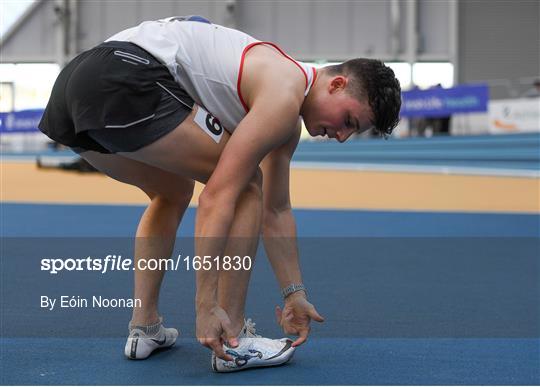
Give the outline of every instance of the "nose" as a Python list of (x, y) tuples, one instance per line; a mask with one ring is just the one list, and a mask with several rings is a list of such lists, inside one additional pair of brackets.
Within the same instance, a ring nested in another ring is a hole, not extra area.
[(350, 128), (345, 128), (338, 130), (336, 133), (336, 139), (341, 143), (345, 142), (354, 132), (354, 130)]

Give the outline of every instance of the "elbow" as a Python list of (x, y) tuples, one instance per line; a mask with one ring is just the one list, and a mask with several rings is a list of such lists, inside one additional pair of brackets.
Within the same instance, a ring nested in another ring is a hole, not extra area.
[(212, 195), (203, 191), (200, 196), (197, 211), (195, 229), (195, 235), (199, 237), (205, 237), (220, 238), (227, 237), (234, 218), (234, 206), (230, 201), (224, 200), (223, 195)]
[(216, 195), (213, 194), (204, 189), (199, 196), (198, 201), (198, 212), (201, 213), (208, 213), (212, 212), (213, 206), (213, 205), (216, 201)]
[(197, 217), (200, 221), (208, 219), (218, 220), (215, 218), (222, 218), (222, 221), (232, 220), (234, 213), (234, 207), (235, 209), (234, 201), (228, 199), (222, 194), (215, 194), (205, 189), (201, 193), (198, 200)]

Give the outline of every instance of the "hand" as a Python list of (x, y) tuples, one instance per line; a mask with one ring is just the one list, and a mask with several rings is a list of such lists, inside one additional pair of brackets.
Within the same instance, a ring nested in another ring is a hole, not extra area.
[(287, 297), (285, 301), (285, 305), (283, 310), (278, 306), (276, 306), (276, 316), (277, 322), (283, 329), (286, 334), (291, 334), (299, 336), (297, 340), (291, 345), (294, 347), (301, 345), (306, 341), (310, 331), (310, 321), (312, 319), (318, 322), (323, 322), (324, 318), (320, 316), (313, 305), (309, 302), (307, 300), (304, 292), (296, 292)]
[(226, 340), (231, 347), (238, 347), (238, 341), (231, 328), (231, 323), (227, 314), (223, 309), (216, 305), (211, 307), (202, 307), (197, 310), (196, 333), (199, 342), (204, 346), (213, 350), (218, 357), (227, 361), (234, 360), (231, 356), (226, 354), (223, 349), (223, 345)]

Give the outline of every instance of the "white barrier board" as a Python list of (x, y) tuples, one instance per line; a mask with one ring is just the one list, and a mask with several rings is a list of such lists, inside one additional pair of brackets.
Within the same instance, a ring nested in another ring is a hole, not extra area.
[(536, 98), (526, 98), (516, 99), (498, 100), (492, 101), (488, 104), (489, 108), (489, 132), (496, 134), (503, 134), (523, 132), (540, 132), (540, 97)]

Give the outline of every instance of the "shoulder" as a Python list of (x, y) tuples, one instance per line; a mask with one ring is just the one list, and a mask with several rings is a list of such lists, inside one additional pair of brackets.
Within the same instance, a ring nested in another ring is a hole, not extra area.
[(295, 62), (278, 51), (274, 48), (264, 45), (258, 45), (250, 49), (246, 56), (243, 70), (241, 87), (243, 95), (247, 96), (249, 106), (254, 103), (254, 99), (273, 99), (276, 103), (280, 101), (287, 105), (292, 106), (298, 105), (298, 110), (304, 99), (305, 83), (305, 77), (301, 70)]

